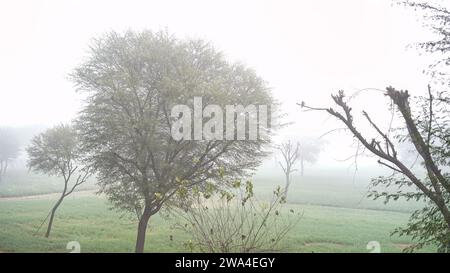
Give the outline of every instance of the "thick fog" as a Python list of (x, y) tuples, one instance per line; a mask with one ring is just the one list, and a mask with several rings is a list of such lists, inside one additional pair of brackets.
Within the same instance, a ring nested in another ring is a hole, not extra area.
[[(355, 98), (355, 113), (359, 114), (362, 109), (372, 112), (375, 120), (383, 124), (387, 124), (389, 112), (379, 110), (388, 107), (385, 98), (375, 90), (391, 85), (400, 89), (407, 89), (414, 94), (420, 94), (425, 91), (429, 79), (421, 72), (429, 62), (429, 57), (418, 55), (414, 49), (408, 50), (408, 45), (428, 39), (431, 34), (421, 27), (413, 11), (393, 5), (391, 0), (375, 1), (363, 0), (333, 1), (259, 1), (94, 1), (19, 1), (0, 2), (0, 126), (19, 127), (35, 126), (41, 128), (71, 121), (76, 115), (81, 103), (82, 94), (77, 94), (73, 85), (67, 77), (74, 67), (83, 61), (90, 39), (110, 30), (144, 29), (157, 30), (166, 28), (180, 38), (187, 37), (201, 38), (211, 42), (216, 48), (224, 52), (228, 59), (241, 62), (253, 68), (272, 87), (275, 98), (282, 104), (282, 108), (288, 115), (287, 120), (294, 123), (279, 132), (276, 141), (293, 138), (318, 137), (341, 125), (325, 115), (302, 112), (297, 103), (305, 101), (314, 106), (332, 106), (330, 94), (342, 88), (349, 94), (362, 90)], [(346, 173), (351, 173), (352, 161), (342, 161), (356, 151), (349, 133), (337, 132), (326, 135), (320, 159), (311, 169), (316, 172), (325, 166)], [(263, 170), (277, 169), (277, 157), (271, 157), (264, 163)], [(359, 164), (364, 167), (376, 165), (373, 158), (359, 158)]]

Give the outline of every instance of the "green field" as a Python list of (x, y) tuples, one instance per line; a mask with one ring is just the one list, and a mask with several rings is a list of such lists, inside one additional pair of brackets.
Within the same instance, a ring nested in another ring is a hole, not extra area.
[[(303, 213), (302, 218), (282, 242), (281, 249), (286, 252), (370, 252), (366, 248), (368, 241), (378, 241), (381, 246), (381, 252), (399, 252), (407, 246), (413, 243), (409, 238), (390, 236), (390, 232), (407, 222), (410, 212), (421, 204), (398, 203), (387, 206), (380, 202), (367, 200), (363, 197), (368, 186), (361, 182), (356, 183), (339, 178), (340, 182), (332, 183), (333, 178), (321, 177), (296, 177), (290, 191), (286, 211), (291, 208)], [(45, 196), (37, 198), (0, 198), (0, 252), (68, 252), (65, 245), (70, 241), (78, 241), (81, 245), (81, 252), (133, 252), (137, 225), (135, 219), (111, 210), (105, 198), (89, 193), (77, 193), (65, 200), (57, 214), (50, 239), (43, 238), (45, 223), (39, 233), (35, 232), (46, 216), (54, 201), (55, 196)], [(182, 245), (191, 237), (171, 227), (178, 219), (169, 219), (156, 215), (150, 220), (145, 249), (148, 252), (178, 252), (189, 251)], [(23, 178), (13, 186), (7, 187), (3, 184), (3, 189), (10, 189), (10, 196), (20, 196), (34, 193), (55, 192), (59, 187), (57, 180), (36, 176), (25, 184), (26, 176), (17, 176)], [(273, 179), (257, 177), (255, 181), (255, 191), (261, 198), (270, 193), (276, 183)], [(435, 247), (427, 247), (424, 252), (435, 252)], [(22, 192), (28, 182), (33, 186)], [(44, 185), (45, 191), (39, 191), (39, 185)], [(92, 183), (85, 188), (94, 188)]]
[[(66, 244), (70, 241), (79, 241), (83, 252), (133, 252), (134, 244), (137, 223), (129, 217), (122, 217), (117, 212), (109, 210), (106, 202), (102, 197), (93, 196), (91, 197), (76, 197), (68, 198), (61, 208), (56, 218), (52, 235), (50, 239), (43, 238), (44, 228), (39, 234), (35, 234), (37, 228), (45, 217), (52, 204), (51, 200), (0, 200), (0, 251), (7, 252), (66, 252)], [(408, 217), (407, 213), (307, 205), (288, 205), (303, 212), (303, 217), (283, 242), (282, 248), (288, 252), (368, 252), (365, 247), (369, 241), (380, 241), (382, 252), (398, 252), (412, 242), (406, 238), (390, 237), (389, 233), (396, 227), (405, 223)], [(183, 242), (189, 239), (189, 236), (171, 228), (174, 220), (166, 219), (157, 215), (151, 219), (147, 237), (146, 252), (173, 252), (188, 251), (183, 246)], [(435, 251), (432, 247), (423, 251)], [(172, 234), (173, 242), (169, 239)]]
[[(303, 204), (322, 205), (338, 207), (378, 210), (384, 210), (406, 212), (411, 212), (423, 206), (421, 202), (400, 200), (386, 204), (381, 200), (371, 200), (366, 197), (369, 189), (370, 178), (366, 177), (340, 176), (328, 176), (324, 175), (318, 176), (302, 176), (293, 175), (288, 198), (288, 203)], [(284, 179), (281, 177), (273, 176), (257, 176), (254, 178), (255, 190), (259, 197), (268, 197), (276, 185), (284, 186)], [(403, 190), (407, 190), (406, 186)], [(389, 190), (384, 188), (384, 191)]]
[[(0, 182), (0, 197), (22, 196), (42, 194), (53, 193), (60, 192), (63, 187), (62, 181), (60, 177), (51, 176), (47, 176), (21, 170), (14, 170), (8, 170)], [(90, 179), (84, 184), (77, 189), (82, 190), (86, 190), (95, 189), (95, 179)]]

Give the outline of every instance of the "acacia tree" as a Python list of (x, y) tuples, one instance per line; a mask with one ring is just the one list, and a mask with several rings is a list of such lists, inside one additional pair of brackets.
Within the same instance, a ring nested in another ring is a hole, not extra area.
[(17, 138), (11, 129), (7, 128), (0, 128), (0, 181), (2, 180), (2, 176), (4, 176), (7, 170), (9, 163), (16, 158), (19, 154), (20, 147), (19, 142)]
[(289, 141), (283, 143), (279, 146), (277, 148), (281, 153), (283, 158), (283, 162), (280, 161), (278, 162), (282, 169), (285, 175), (286, 183), (284, 191), (284, 197), (287, 197), (288, 191), (290, 184), (290, 177), (291, 173), (296, 171), (298, 170), (293, 168), (299, 158), (301, 158), (300, 145), (299, 141), (294, 144), (294, 143), (289, 140)]
[[(83, 149), (86, 153), (86, 161), (97, 173), (98, 182), (103, 192), (117, 209), (135, 213), (139, 221), (135, 251), (143, 252), (147, 227), (150, 217), (159, 211), (165, 205), (176, 205), (176, 195), (187, 196), (194, 185), (201, 187), (208, 182), (223, 186), (232, 178), (248, 176), (260, 162), (266, 153), (264, 147), (269, 141), (270, 133), (261, 135), (259, 139), (254, 141), (225, 140), (220, 133), (221, 120), (210, 128), (210, 132), (216, 136), (213, 140), (201, 140), (195, 141), (184, 139), (175, 140), (171, 133), (172, 124), (180, 121), (171, 115), (171, 110), (176, 104), (192, 108), (194, 96), (201, 97), (204, 105), (271, 105), (273, 101), (266, 85), (254, 72), (238, 64), (229, 64), (210, 44), (197, 40), (178, 40), (166, 32), (153, 33), (149, 31), (137, 32), (129, 31), (123, 34), (112, 32), (93, 41), (88, 60), (73, 72), (72, 77), (79, 90), (87, 93), (87, 100), (77, 122)], [(212, 117), (206, 114), (201, 121), (210, 121)], [(233, 115), (232, 124), (226, 124), (231, 127), (239, 115)], [(187, 124), (191, 115), (186, 113)]]
[(49, 238), (52, 227), (55, 214), (65, 197), (71, 194), (75, 189), (86, 181), (90, 175), (90, 173), (87, 168), (83, 167), (80, 161), (80, 153), (76, 131), (70, 125), (58, 125), (34, 137), (31, 142), (30, 146), (26, 149), (29, 158), (27, 165), (31, 170), (49, 175), (62, 176), (64, 184), (63, 189), (59, 198), (50, 211), (49, 216), (50, 216), (45, 237)]

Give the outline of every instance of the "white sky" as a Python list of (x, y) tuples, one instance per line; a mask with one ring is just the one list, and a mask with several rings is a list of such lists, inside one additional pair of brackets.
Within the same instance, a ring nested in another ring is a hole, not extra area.
[[(333, 128), (324, 116), (300, 112), (295, 103), (305, 100), (315, 105), (331, 105), (329, 94), (343, 88), (350, 93), (362, 88), (372, 87), (381, 89), (390, 85), (417, 93), (425, 89), (427, 78), (421, 73), (428, 61), (414, 50), (405, 50), (408, 44), (426, 39), (428, 33), (421, 28), (417, 20), (418, 16), (410, 9), (394, 6), (390, 0), (366, 0), (322, 1), (318, 0), (266, 1), (191, 1), (60, 1), (19, 0), (0, 2), (0, 125), (17, 126), (33, 124), (51, 125), (71, 120), (75, 115), (80, 104), (72, 84), (67, 79), (67, 74), (83, 60), (90, 38), (109, 30), (144, 29), (158, 30), (165, 27), (179, 37), (196, 37), (210, 41), (230, 59), (242, 62), (254, 68), (273, 88), (273, 93), (283, 104), (283, 108), (297, 123), (282, 134), (299, 135), (317, 135)], [(376, 111), (386, 104), (370, 96), (363, 96), (360, 101)]]

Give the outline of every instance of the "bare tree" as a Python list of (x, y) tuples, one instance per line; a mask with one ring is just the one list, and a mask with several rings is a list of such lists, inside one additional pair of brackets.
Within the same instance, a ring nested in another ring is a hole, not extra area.
[(366, 149), (379, 158), (378, 163), (390, 169), (396, 174), (400, 175), (400, 178), (384, 177), (375, 180), (376, 184), (383, 184), (387, 186), (396, 185), (400, 188), (406, 185), (414, 185), (417, 191), (411, 192), (374, 192), (370, 194), (376, 198), (383, 197), (396, 200), (401, 197), (408, 199), (424, 199), (430, 202), (431, 206), (422, 211), (413, 214), (409, 228), (400, 234), (412, 235), (422, 240), (422, 244), (429, 243), (431, 239), (447, 248), (450, 242), (450, 175), (442, 170), (448, 163), (448, 158), (450, 143), (448, 136), (449, 129), (446, 117), (443, 124), (434, 108), (436, 105), (429, 85), (428, 90), (429, 95), (425, 119), (415, 117), (411, 110), (408, 92), (395, 89), (391, 87), (386, 88), (385, 94), (391, 101), (395, 109), (399, 113), (406, 132), (402, 139), (410, 141), (423, 161), (423, 167), (427, 175), (426, 178), (422, 178), (417, 174), (399, 158), (395, 141), (390, 134), (391, 127), (386, 133), (372, 120), (368, 113), (363, 111), (363, 116), (379, 136), (371, 138), (362, 134), (355, 126), (354, 118), (343, 91), (331, 96), (334, 102), (339, 107), (340, 111), (331, 108), (323, 108), (311, 107), (302, 102), (301, 106), (309, 110), (324, 111), (340, 120), (352, 134)]
[(294, 143), (289, 140), (276, 148), (281, 152), (283, 158), (283, 162), (280, 161), (278, 162), (282, 169), (285, 175), (286, 181), (286, 183), (284, 191), (284, 196), (287, 197), (288, 192), (290, 184), (290, 177), (291, 173), (296, 171), (298, 170), (293, 168), (299, 158), (301, 158), (300, 145), (299, 141), (294, 144)]
[[(72, 193), (75, 189), (86, 181), (90, 175), (90, 173), (87, 168), (83, 168), (81, 164), (77, 136), (75, 130), (67, 125), (59, 125), (44, 132), (34, 137), (30, 145), (27, 149), (28, 157), (29, 155), (28, 165), (30, 169), (39, 172), (50, 175), (62, 176), (64, 184), (60, 197), (54, 205), (49, 214), (50, 218), (49, 220), (45, 237), (49, 238), (53, 223), (55, 214), (65, 197)], [(69, 183), (74, 180), (72, 185)]]

